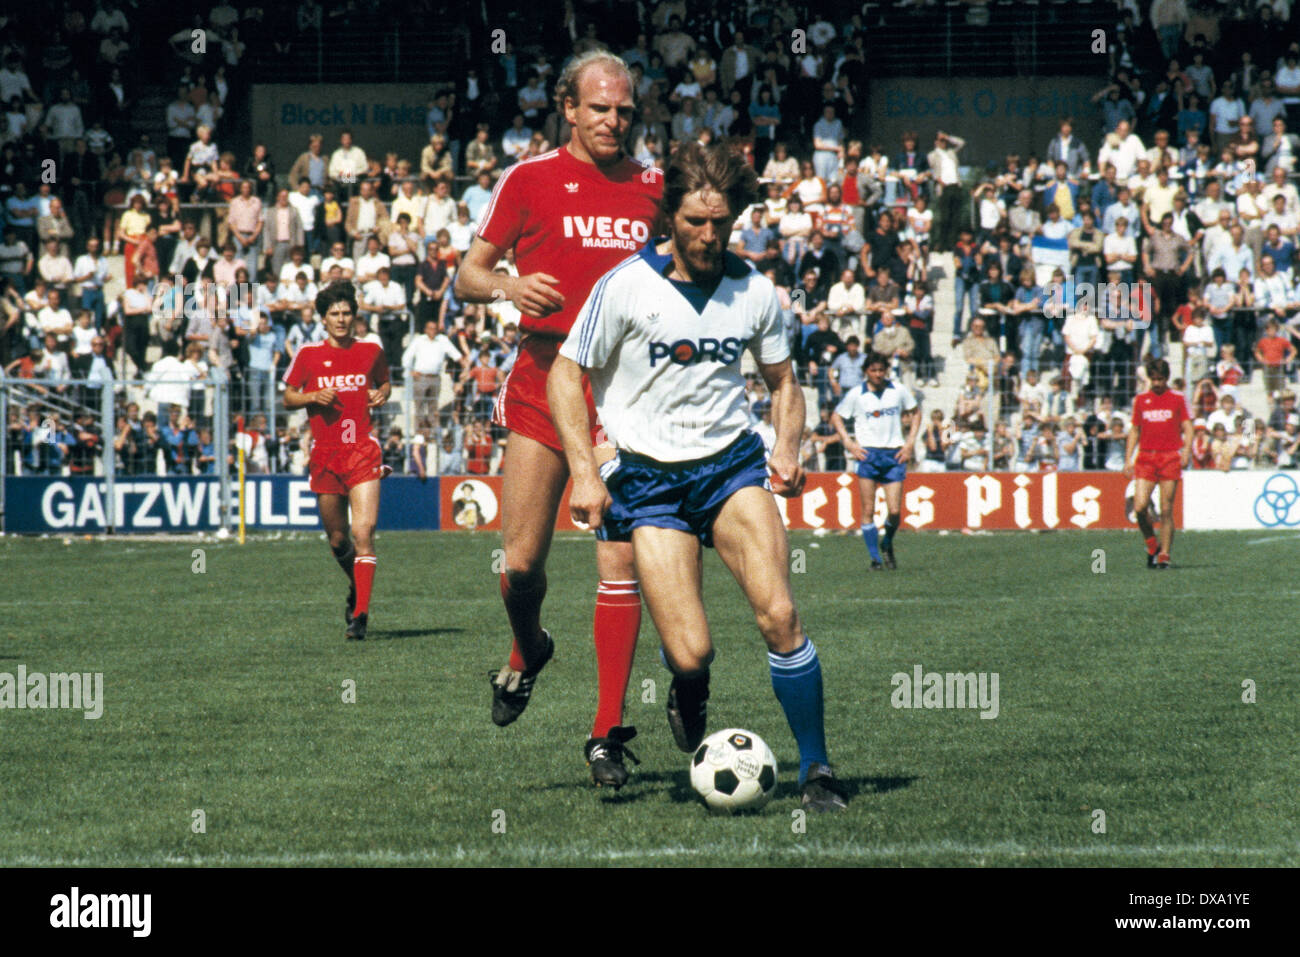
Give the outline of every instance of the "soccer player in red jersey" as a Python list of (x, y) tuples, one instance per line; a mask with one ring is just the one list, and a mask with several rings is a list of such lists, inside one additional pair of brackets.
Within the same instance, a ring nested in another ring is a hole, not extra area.
[[(300, 347), (284, 377), (286, 409), (308, 408), (313, 441), (310, 459), (310, 489), (318, 495), (318, 507), (332, 552), (351, 584), (345, 608), (346, 638), (364, 641), (376, 562), (373, 539), (380, 503), (379, 481), (391, 471), (382, 462), (382, 446), (372, 433), (371, 410), (387, 403), (391, 390), (388, 366), (381, 345), (354, 340), (351, 331), (357, 308), (354, 288), (351, 283), (334, 283), (318, 294), (315, 305), (323, 320), (327, 339)], [(351, 541), (348, 526), (349, 505), (351, 509)]]
[[(508, 167), (500, 178), (456, 278), (455, 293), (461, 300), (480, 301), (508, 298), (522, 312), (522, 339), (517, 360), (498, 394), (492, 421), (509, 432), (503, 465), (502, 520), (505, 569), (499, 584), (514, 638), (508, 665), (492, 673), (494, 723), (503, 727), (517, 719), (527, 705), (537, 675), (554, 652), (552, 637), (539, 623), (546, 587), (545, 563), (569, 470), (547, 401), (546, 378), (556, 355), (596, 279), (641, 248), (651, 237), (663, 189), (663, 173), (628, 159), (623, 147), (634, 113), (633, 84), (625, 62), (607, 52), (593, 51), (573, 58), (557, 82), (554, 99), (572, 129), (567, 145)], [(598, 587), (594, 624), (598, 669), (598, 709), (584, 753), (596, 785), (619, 787), (627, 781), (623, 746), (636, 732), (621, 722), (641, 618), (640, 595), (630, 540), (614, 541), (598, 531), (597, 552)], [(507, 249), (513, 248), (519, 277), (505, 277), (492, 271)], [(599, 445), (594, 404), (588, 383), (585, 388), (594, 445)], [(601, 451), (603, 461), (613, 457), (612, 448)]]
[[(1165, 359), (1150, 359), (1145, 366), (1151, 389), (1138, 395), (1134, 401), (1132, 426), (1126, 441), (1125, 475), (1135, 476), (1134, 510), (1147, 547), (1147, 567), (1161, 569), (1169, 568), (1173, 531), (1174, 504), (1182, 469), (1188, 467), (1194, 435), (1193, 421), (1183, 394), (1169, 389), (1170, 367)], [(1158, 543), (1149, 512), (1152, 491), (1159, 484), (1162, 519)]]

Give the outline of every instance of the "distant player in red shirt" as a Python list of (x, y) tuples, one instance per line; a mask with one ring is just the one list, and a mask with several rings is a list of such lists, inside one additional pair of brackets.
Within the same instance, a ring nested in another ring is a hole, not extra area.
[[(479, 231), (456, 276), (455, 292), (458, 299), (483, 302), (506, 297), (520, 310), (523, 335), (517, 360), (498, 394), (492, 422), (509, 430), (503, 466), (502, 519), (505, 568), (500, 585), (514, 639), (508, 666), (492, 673), (494, 724), (507, 726), (525, 710), (535, 679), (554, 651), (551, 635), (540, 626), (540, 610), (547, 590), (545, 563), (569, 470), (547, 401), (546, 379), (559, 348), (597, 278), (641, 248), (651, 237), (663, 188), (663, 173), (628, 159), (623, 148), (634, 114), (633, 85), (625, 62), (607, 52), (595, 51), (573, 58), (556, 84), (555, 100), (572, 130), (567, 145), (505, 169), (483, 214)], [(623, 746), (636, 732), (621, 723), (642, 611), (630, 540), (610, 541), (598, 532), (597, 563), (599, 578), (594, 625), (598, 667), (598, 710), (584, 753), (596, 785), (619, 787), (627, 780)], [(492, 273), (509, 248), (513, 248), (519, 277)], [(585, 388), (594, 445), (598, 428), (589, 383)]]
[[(285, 409), (308, 408), (313, 441), (310, 459), (310, 489), (318, 495), (318, 509), (334, 555), (351, 584), (345, 608), (348, 639), (365, 640), (369, 605), (376, 564), (373, 539), (380, 503), (379, 480), (391, 471), (382, 462), (382, 446), (372, 433), (371, 410), (387, 403), (391, 390), (388, 367), (381, 345), (356, 340), (350, 335), (357, 308), (352, 283), (334, 283), (317, 295), (316, 309), (323, 319), (327, 339), (300, 347), (285, 375)], [(348, 533), (349, 505), (351, 509), (351, 542)]]
[[(1132, 423), (1126, 442), (1125, 474), (1135, 477), (1134, 509), (1147, 549), (1147, 567), (1164, 569), (1169, 567), (1173, 533), (1174, 504), (1182, 469), (1189, 465), (1194, 434), (1193, 422), (1183, 393), (1168, 389), (1170, 370), (1167, 360), (1150, 358), (1145, 366), (1151, 389), (1138, 395), (1134, 401)], [(1149, 510), (1153, 488), (1159, 484), (1162, 518), (1158, 543)]]

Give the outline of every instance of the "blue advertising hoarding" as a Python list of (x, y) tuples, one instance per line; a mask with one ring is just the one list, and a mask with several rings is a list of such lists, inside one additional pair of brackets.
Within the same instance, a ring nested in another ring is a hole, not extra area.
[[(215, 476), (122, 476), (114, 484), (117, 533), (177, 533), (214, 531), (221, 525), (221, 485)], [(93, 534), (103, 532), (106, 526), (105, 483), (101, 477), (22, 476), (5, 478), (5, 532), (23, 534)], [(310, 490), (306, 476), (249, 476), (245, 492), (247, 528), (262, 531), (320, 529), (315, 496)], [(378, 530), (436, 530), (439, 526), (439, 478), (422, 483), (414, 477), (396, 476), (384, 480)], [(237, 493), (232, 493), (237, 512)]]

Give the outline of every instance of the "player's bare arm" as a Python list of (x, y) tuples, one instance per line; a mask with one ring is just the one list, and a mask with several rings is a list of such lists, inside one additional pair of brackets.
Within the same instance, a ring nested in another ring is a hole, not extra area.
[(316, 405), (324, 408), (334, 405), (337, 400), (337, 392), (333, 387), (312, 392), (304, 392), (291, 385), (286, 385), (284, 396), (284, 402), (285, 408), (291, 410), (312, 405)]
[(916, 407), (910, 412), (902, 412), (902, 417), (907, 420), (908, 432), (904, 444), (895, 455), (896, 460), (900, 462), (906, 462), (912, 458), (922, 419), (921, 404), (918, 400)]
[(505, 296), (526, 316), (543, 317), (561, 309), (566, 299), (556, 287), (558, 280), (549, 274), (538, 272), (516, 277), (502, 275), (492, 271), (504, 256), (504, 250), (479, 237), (475, 237), (469, 250), (465, 255), (455, 276), (454, 289), (457, 299), (470, 302), (493, 302)]
[(806, 476), (799, 462), (798, 449), (804, 426), (806, 413), (804, 396), (795, 378), (791, 361), (787, 359), (777, 363), (770, 364), (758, 363), (759, 371), (771, 394), (773, 422), (776, 438), (770, 461), (771, 470), (776, 473), (773, 483), (773, 490), (786, 497), (795, 497), (801, 494)]
[(849, 435), (844, 421), (838, 412), (832, 412), (830, 421), (846, 451), (855, 459), (860, 461), (866, 459), (866, 454), (864, 449)]
[(576, 524), (599, 528), (605, 512), (613, 502), (600, 476), (590, 438), (587, 408), (582, 386), (582, 368), (566, 356), (557, 355), (547, 380), (547, 396), (558, 435), (562, 443), (573, 481), (570, 497), (570, 514)]
[(1195, 429), (1194, 424), (1190, 419), (1185, 419), (1181, 425), (1183, 444), (1180, 455), (1182, 468), (1186, 469), (1190, 466), (1192, 447), (1195, 436)]
[(1140, 430), (1137, 417), (1127, 433), (1126, 442), (1124, 474), (1130, 477), (1134, 474), (1135, 454), (1140, 438)]

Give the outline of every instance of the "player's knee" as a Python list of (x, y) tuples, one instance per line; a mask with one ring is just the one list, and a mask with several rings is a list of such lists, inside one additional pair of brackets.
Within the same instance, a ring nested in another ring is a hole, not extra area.
[(346, 552), (349, 544), (348, 533), (344, 530), (338, 530), (329, 532), (329, 546), (336, 555), (341, 555)]
[(599, 542), (597, 546), (597, 564), (601, 579), (607, 581), (636, 581), (638, 577), (635, 567), (634, 552), (629, 543), (613, 542)]
[(511, 563), (507, 554), (504, 576), (509, 587), (513, 591), (519, 593), (531, 591), (545, 585), (545, 576), (544, 569), (540, 563), (527, 564), (522, 567)]
[(373, 535), (375, 527), (371, 522), (366, 524), (353, 524), (352, 529), (352, 537), (356, 544), (358, 551), (362, 553), (371, 553), (373, 544)]
[(714, 657), (714, 652), (707, 641), (684, 645), (671, 651), (664, 647), (665, 662), (672, 673), (676, 676), (687, 679), (700, 676), (707, 671)]
[(787, 596), (773, 601), (757, 613), (758, 626), (770, 647), (775, 643), (787, 643), (798, 633), (798, 613), (793, 603)]

